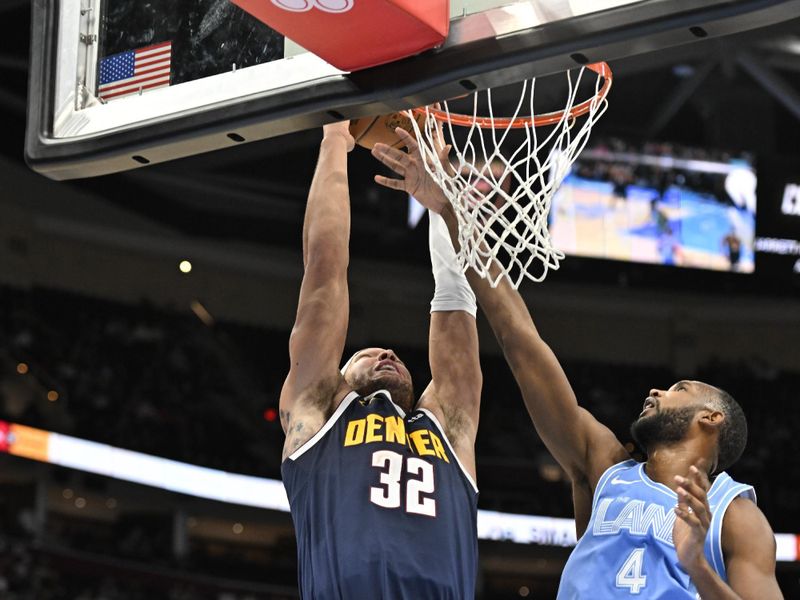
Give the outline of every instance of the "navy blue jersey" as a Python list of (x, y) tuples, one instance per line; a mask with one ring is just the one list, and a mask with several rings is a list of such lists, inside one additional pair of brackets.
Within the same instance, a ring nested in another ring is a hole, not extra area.
[[(558, 596), (559, 600), (625, 599), (634, 596), (656, 600), (696, 600), (699, 596), (689, 576), (679, 563), (672, 539), (672, 532), (676, 517), (674, 508), (678, 501), (676, 493), (668, 487), (649, 478), (644, 469), (644, 464), (629, 460), (610, 467), (601, 477), (594, 494), (591, 518), (587, 528), (570, 557), (563, 571)], [(724, 471), (716, 476), (707, 495), (712, 516), (705, 544), (705, 555), (710, 565), (723, 580), (727, 581), (721, 541), (724, 515), (731, 502), (740, 495), (755, 502), (753, 487), (733, 481)]]
[(434, 414), (422, 408), (407, 415), (393, 402), (388, 392), (380, 391), (364, 399), (351, 391), (320, 431), (283, 462), (282, 473), (297, 536), (300, 592), (302, 600), (473, 600), (477, 565), (477, 488), (458, 460)]

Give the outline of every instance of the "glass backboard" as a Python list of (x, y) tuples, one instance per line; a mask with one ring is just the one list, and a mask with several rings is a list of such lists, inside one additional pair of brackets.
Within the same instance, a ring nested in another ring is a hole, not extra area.
[(452, 0), (450, 30), (446, 42), (440, 47), (395, 62), (352, 73), (340, 71), (226, 0), (34, 0), (26, 158), (31, 168), (56, 180), (87, 177), (117, 172), (319, 126), (327, 122), (395, 111), (461, 95), (468, 90), (483, 89), (569, 69), (588, 62), (606, 61), (773, 24), (800, 15), (800, 0), (593, 0), (545, 0), (513, 2), (490, 0)]

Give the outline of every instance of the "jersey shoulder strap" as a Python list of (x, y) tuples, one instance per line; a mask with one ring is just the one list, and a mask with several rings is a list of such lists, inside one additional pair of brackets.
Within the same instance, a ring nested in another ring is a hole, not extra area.
[(738, 497), (743, 497), (756, 503), (755, 491), (752, 486), (735, 481), (726, 473), (722, 472), (716, 478), (709, 492), (708, 501), (712, 512), (712, 516), (706, 541), (706, 553), (710, 558), (710, 563), (714, 569), (723, 580), (728, 581), (722, 547), (722, 531), (725, 514), (731, 503)]

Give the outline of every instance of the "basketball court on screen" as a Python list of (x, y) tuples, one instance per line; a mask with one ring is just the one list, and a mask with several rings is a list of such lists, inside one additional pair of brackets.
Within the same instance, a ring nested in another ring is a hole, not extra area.
[[(650, 180), (643, 174), (626, 182), (616, 182), (592, 173), (589, 165), (593, 156), (603, 156), (608, 160), (610, 154), (588, 148), (567, 176), (554, 199), (550, 226), (555, 246), (571, 255), (747, 273), (754, 271), (755, 207), (755, 175), (753, 165), (743, 159), (708, 164), (696, 160), (695, 172), (675, 170), (674, 180), (667, 184)], [(606, 163), (625, 167), (632, 173), (631, 164), (647, 158), (643, 154), (628, 153), (616, 162)], [(726, 239), (732, 234), (742, 243), (739, 259), (733, 264)], [(674, 157), (651, 156), (652, 161), (675, 162)]]

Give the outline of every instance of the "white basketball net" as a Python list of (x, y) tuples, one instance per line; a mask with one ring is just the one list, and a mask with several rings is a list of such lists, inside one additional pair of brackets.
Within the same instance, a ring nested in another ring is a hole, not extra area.
[[(427, 118), (421, 128), (409, 112), (421, 155), (427, 171), (445, 193), (457, 214), (460, 249), (457, 253), (459, 267), (464, 271), (471, 267), (495, 288), (504, 275), (516, 290), (525, 277), (538, 282), (545, 278), (549, 269), (557, 270), (565, 254), (553, 247), (547, 225), (552, 197), (587, 142), (593, 125), (606, 110), (608, 103), (601, 89), (604, 78), (598, 74), (594, 96), (585, 115), (576, 119), (569, 114), (576, 102), (579, 84), (587, 69), (582, 67), (575, 77), (572, 71), (567, 73), (568, 88), (565, 111), (557, 122), (540, 129), (533, 125), (535, 78), (524, 82), (521, 97), (512, 118), (517, 119), (520, 114), (530, 115), (521, 131), (525, 140), (515, 149), (513, 142), (506, 143), (512, 129), (511, 125), (498, 124), (492, 109), (491, 89), (473, 94), (472, 126), (466, 127), (466, 140), (458, 145), (447, 101), (440, 108), (447, 115), (443, 128), (433, 115), (430, 107), (426, 107)], [(442, 147), (442, 128), (455, 154), (451, 163), (441, 160), (437, 150)], [(479, 116), (478, 106), (481, 94), (487, 99), (489, 118)], [(478, 119), (485, 124), (483, 129), (474, 123)], [(498, 163), (503, 166), (502, 173), (496, 172)]]

